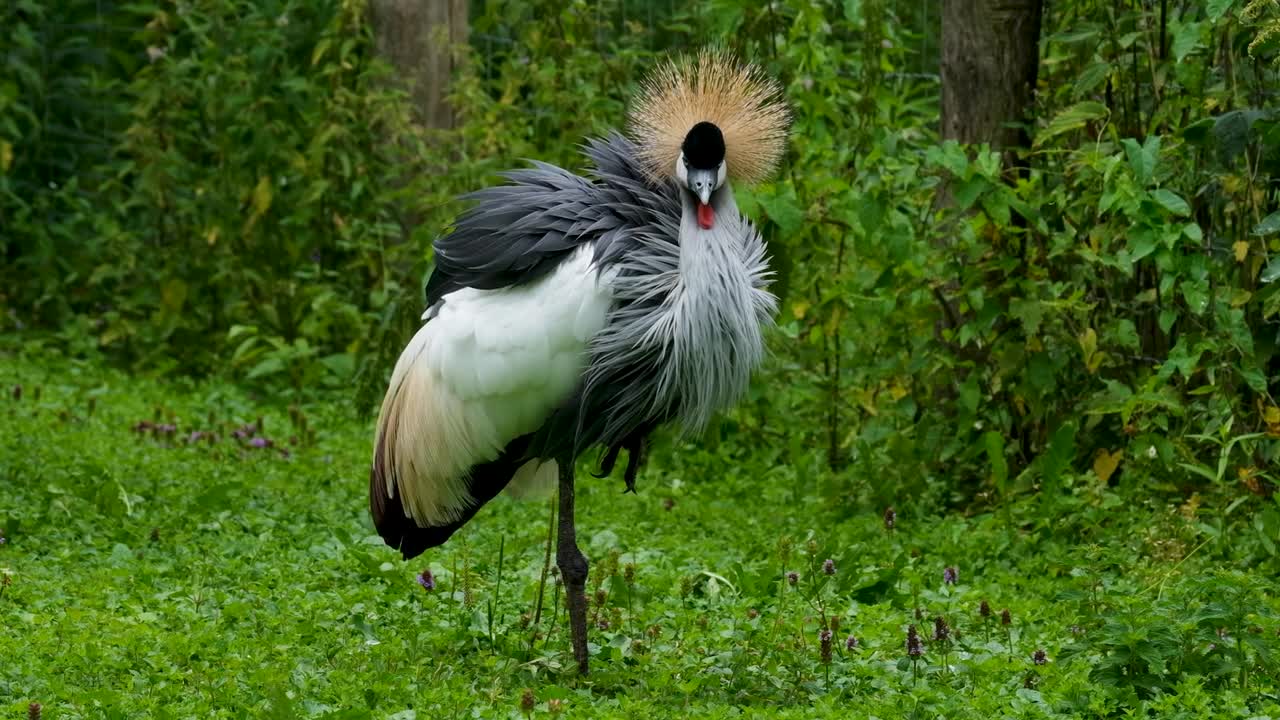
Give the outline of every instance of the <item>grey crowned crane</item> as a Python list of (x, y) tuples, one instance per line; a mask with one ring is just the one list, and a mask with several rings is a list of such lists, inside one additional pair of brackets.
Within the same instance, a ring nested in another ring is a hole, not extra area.
[(773, 172), (784, 151), (789, 115), (778, 85), (755, 68), (713, 51), (666, 64), (646, 80), (630, 115), (630, 138), (616, 133), (589, 142), (584, 151), (595, 167), (589, 178), (543, 163), (504, 175), (508, 183), (466, 196), (475, 202), (435, 244), (435, 267), (427, 284), (425, 322), (398, 359), (378, 417), (370, 480), (370, 511), (379, 534), (407, 560), (443, 543), (503, 489), (516, 496), (559, 483), (558, 564), (566, 589), (574, 656), (582, 673), (588, 669), (584, 590), (588, 565), (576, 542), (574, 519), (574, 464), (581, 453), (601, 447), (601, 478), (611, 473), (621, 450), (628, 450), (625, 484), (632, 491), (648, 435), (670, 421), (693, 433), (741, 396), (763, 355), (762, 328), (772, 321), (777, 302), (767, 289), (770, 273), (761, 236), (737, 210), (731, 184), (761, 182)]

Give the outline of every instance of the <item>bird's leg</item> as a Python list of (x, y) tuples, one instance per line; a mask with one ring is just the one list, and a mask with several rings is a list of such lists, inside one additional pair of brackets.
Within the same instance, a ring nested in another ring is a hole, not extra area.
[(574, 461), (570, 459), (559, 459), (559, 516), (557, 554), (557, 564), (564, 579), (573, 651), (580, 673), (588, 673), (588, 662), (585, 585), (588, 572), (588, 562), (577, 546), (574, 519)]

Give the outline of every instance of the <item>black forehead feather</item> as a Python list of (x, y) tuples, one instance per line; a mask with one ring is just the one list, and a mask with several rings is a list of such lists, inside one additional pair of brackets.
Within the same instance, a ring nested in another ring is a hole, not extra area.
[(682, 149), (685, 158), (691, 167), (698, 169), (716, 169), (725, 158), (725, 145), (722, 132), (716, 125), (710, 122), (704, 121), (695, 125), (689, 132), (683, 142)]

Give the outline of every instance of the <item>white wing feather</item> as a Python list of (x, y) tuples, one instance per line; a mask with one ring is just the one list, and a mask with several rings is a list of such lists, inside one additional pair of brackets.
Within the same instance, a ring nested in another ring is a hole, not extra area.
[[(462, 289), (446, 295), (434, 318), (420, 329), (399, 360), (379, 418), (379, 434), (388, 433), (389, 462), (395, 469), (396, 487), (408, 515), (421, 525), (435, 525), (454, 520), (470, 500), (465, 491), (466, 471), (475, 464), (493, 460), (509, 442), (538, 428), (555, 408), (571, 394), (583, 375), (589, 341), (603, 328), (612, 300), (609, 278), (603, 278), (592, 262), (592, 247), (584, 246), (543, 279), (527, 285), (494, 290)], [(520, 472), (520, 478), (545, 482), (548, 469), (546, 464)]]

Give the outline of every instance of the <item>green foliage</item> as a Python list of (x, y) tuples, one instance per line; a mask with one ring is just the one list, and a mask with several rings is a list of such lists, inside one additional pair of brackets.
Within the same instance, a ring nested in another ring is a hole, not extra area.
[[(636, 494), (617, 500), (622, 483), (579, 474), (580, 540), (590, 559), (592, 677), (575, 679), (562, 596), (543, 576), (548, 504), (498, 498), (448, 544), (407, 565), (375, 535), (364, 509), (369, 422), (355, 419), (347, 402), (310, 402), (286, 409), (219, 382), (152, 381), (29, 347), (0, 357), (0, 633), (0, 647), (13, 650), (0, 665), (0, 708), (15, 718), (34, 700), (49, 717), (513, 717), (526, 687), (534, 692), (536, 717), (594, 718), (846, 718), (850, 712), (886, 718), (1088, 717), (1237, 718), (1276, 716), (1279, 587), (1272, 572), (1249, 561), (1256, 542), (1242, 535), (1195, 546), (1195, 514), (1143, 503), (1140, 489), (1063, 515), (1016, 499), (1006, 507), (1018, 530), (992, 514), (931, 516), (902, 511), (889, 531), (877, 510), (833, 508), (816, 494), (792, 501), (788, 485), (760, 481), (774, 469), (736, 438), (712, 453), (693, 445), (657, 448)], [(905, 630), (913, 623), (923, 637), (923, 656), (913, 665), (905, 655)], [(820, 630), (834, 631), (829, 662), (821, 654)], [(937, 616), (951, 628), (948, 641), (932, 637)], [(427, 568), (435, 587), (427, 592), (414, 578)]]
[[(146, 365), (204, 371), (229, 362), (233, 370), (250, 379), (285, 376), (293, 386), (348, 383), (371, 345), (397, 332), (373, 330), (393, 319), (405, 303), (413, 313), (423, 271), (421, 237), (414, 243), (400, 221), (405, 213), (442, 221), (429, 210), (449, 195), (433, 191), (407, 108), (371, 56), (372, 44), (359, 3), (258, 3), (229, 1), (168, 8), (134, 5), (93, 10), (95, 3), (82, 3), (86, 19), (69, 46), (86, 44), (116, 22), (144, 28), (116, 50), (128, 60), (103, 71), (108, 91), (66, 101), (95, 103), (115, 120), (98, 140), (109, 144), (109, 154), (75, 175), (89, 160), (81, 158), (44, 192), (34, 189), (34, 180), (62, 168), (48, 157), (46, 137), (55, 131), (33, 115), (44, 83), (52, 94), (84, 70), (75, 57), (38, 74), (22, 52), (8, 59), (26, 83), (15, 103), (0, 107), (0, 125), (13, 157), (1, 216), (12, 218), (4, 233), (13, 262), (5, 264), (6, 314), (15, 322), (68, 327), (67, 335), (84, 333), (83, 315), (97, 344)], [(54, 42), (46, 28), (62, 26), (35, 7), (16, 10), (20, 48)], [(60, 106), (53, 117), (80, 118), (88, 111)]]

